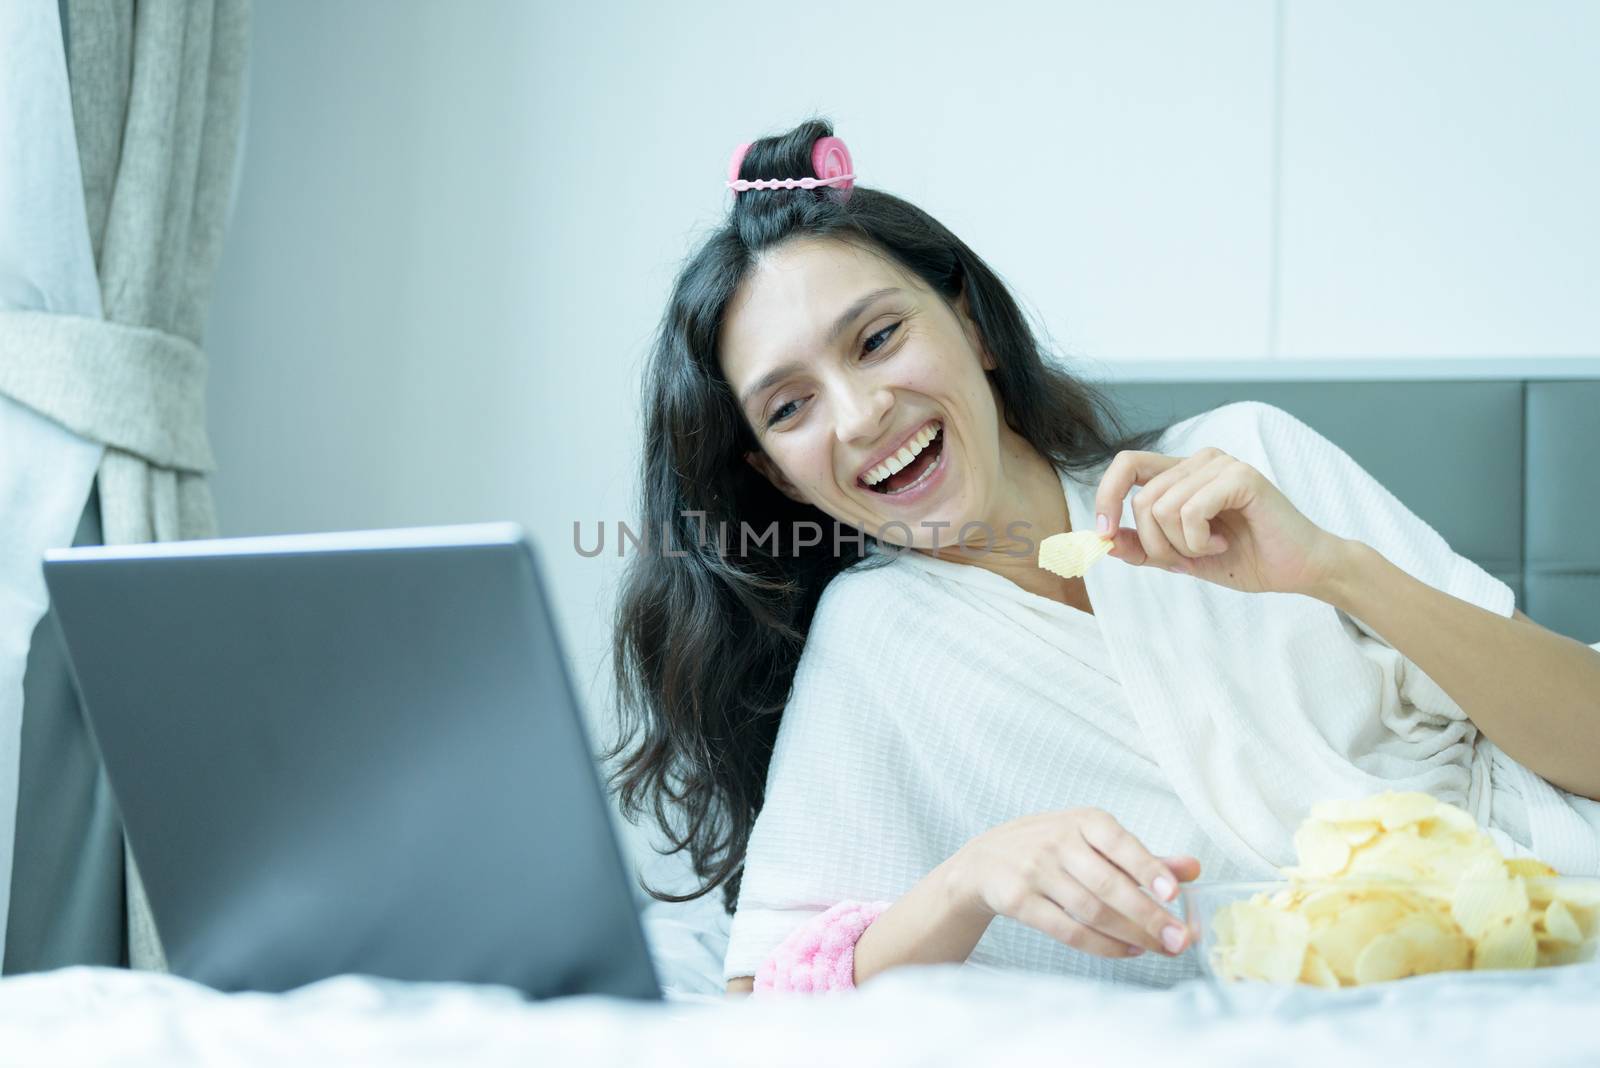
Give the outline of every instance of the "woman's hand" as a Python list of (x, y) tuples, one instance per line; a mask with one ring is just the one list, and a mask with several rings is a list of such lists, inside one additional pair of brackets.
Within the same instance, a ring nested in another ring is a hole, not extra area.
[(1183, 922), (1156, 903), (1174, 898), (1178, 883), (1198, 877), (1199, 860), (1188, 856), (1157, 858), (1106, 812), (1091, 807), (1038, 813), (1002, 824), (970, 840), (956, 855), (959, 886), (969, 905), (1017, 920), (1081, 951), (1119, 960), (1148, 950), (1175, 955), (1184, 949), (1187, 936)]
[(1280, 592), (1319, 595), (1334, 574), (1348, 542), (1311, 523), (1259, 470), (1215, 448), (1205, 448), (1187, 458), (1137, 451), (1121, 451), (1108, 466), (1096, 493), (1096, 513), (1115, 523), (1121, 518), (1123, 499), (1135, 485), (1142, 487), (1133, 497), (1134, 530), (1114, 528), (1101, 536), (1114, 540), (1110, 555), (1132, 565), (1161, 566), (1244, 592)]

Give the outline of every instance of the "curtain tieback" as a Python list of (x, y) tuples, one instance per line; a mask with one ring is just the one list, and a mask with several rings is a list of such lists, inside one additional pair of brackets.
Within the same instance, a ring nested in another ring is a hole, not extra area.
[(216, 469), (206, 429), (205, 393), (207, 364), (205, 353), (188, 339), (158, 330), (83, 317), (31, 311), (0, 311), (0, 392), (83, 436), (138, 456), (155, 466), (203, 475)]

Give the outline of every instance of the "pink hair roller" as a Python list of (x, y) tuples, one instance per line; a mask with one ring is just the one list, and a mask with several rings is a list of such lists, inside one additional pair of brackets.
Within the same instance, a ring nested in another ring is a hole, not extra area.
[(809, 189), (826, 186), (838, 187), (847, 196), (854, 183), (853, 163), (848, 148), (840, 138), (831, 136), (818, 139), (812, 150), (812, 169), (815, 176), (796, 179), (768, 179), (744, 180), (739, 178), (739, 173), (751, 142), (741, 143), (731, 156), (727, 186), (736, 193), (753, 189)]

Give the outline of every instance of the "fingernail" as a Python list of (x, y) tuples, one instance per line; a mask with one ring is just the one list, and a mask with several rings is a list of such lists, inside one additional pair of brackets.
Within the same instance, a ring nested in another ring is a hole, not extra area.
[(1175, 883), (1169, 878), (1165, 876), (1160, 876), (1155, 879), (1152, 886), (1157, 896), (1163, 900), (1170, 900), (1175, 888)]
[(1125, 948), (1125, 955), (1128, 957), (1136, 957), (1141, 955), (1145, 952), (1142, 947), (1129, 945)]
[(1103, 514), (1097, 514), (1097, 528), (1100, 533), (1107, 533), (1110, 529), (1109, 518)]
[(1175, 565), (1165, 568), (1173, 573), (1184, 574), (1189, 573), (1191, 567), (1186, 563)]
[(1164, 928), (1161, 934), (1161, 940), (1164, 946), (1170, 951), (1176, 953), (1183, 944), (1184, 932), (1181, 927), (1174, 925)]
[(1209, 551), (1218, 552), (1223, 551), (1226, 547), (1226, 541), (1221, 535), (1212, 535), (1208, 544)]

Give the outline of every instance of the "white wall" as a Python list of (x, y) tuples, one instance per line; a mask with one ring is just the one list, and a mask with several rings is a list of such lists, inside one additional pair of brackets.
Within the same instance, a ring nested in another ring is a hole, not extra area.
[(588, 3), (274, 0), (255, 5), (247, 154), (208, 333), (217, 506), (225, 535), (517, 519), (544, 548), (569, 651), (598, 729), (605, 713), (608, 621), (619, 561), (572, 552), (571, 524), (633, 515), (639, 370), (677, 263), (729, 203), (721, 184), (732, 146), (821, 112), (851, 146), (862, 181), (921, 203), (987, 257), (1064, 351), (1103, 372), (1133, 360), (1600, 355), (1600, 123), (1600, 7), (1577, 0), (1537, 3), (1054, 3)]

